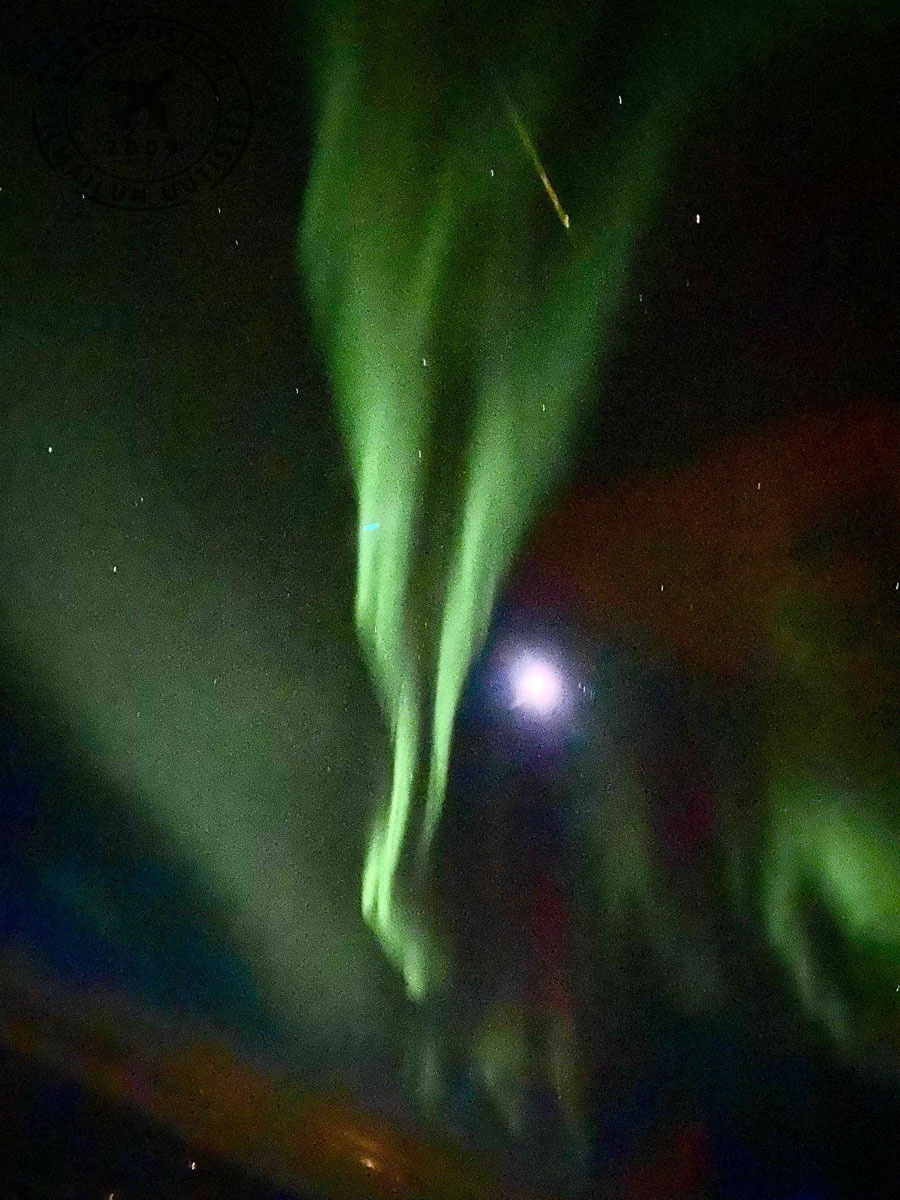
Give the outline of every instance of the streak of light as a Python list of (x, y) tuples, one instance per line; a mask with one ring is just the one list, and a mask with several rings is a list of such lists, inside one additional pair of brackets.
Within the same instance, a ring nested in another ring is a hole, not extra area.
[(570, 218), (568, 214), (563, 208), (544, 168), (530, 134), (521, 119), (507, 92), (501, 88), (502, 94), (515, 128), (522, 143), (533, 163), (540, 179), (564, 228), (568, 230), (570, 226)]

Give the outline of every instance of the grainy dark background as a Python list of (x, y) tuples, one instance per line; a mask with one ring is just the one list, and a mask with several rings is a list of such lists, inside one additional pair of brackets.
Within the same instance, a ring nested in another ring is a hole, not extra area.
[[(99, 205), (46, 165), (31, 127), (50, 60), (81, 27), (128, 15), (122, 7), (39, 2), (3, 14), (0, 44), (0, 364), (0, 724), (4, 769), (0, 935), (64, 978), (121, 990), (155, 1007), (206, 1019), (248, 1045), (297, 1042), (278, 1014), (289, 1008), (327, 1066), (358, 1054), (359, 1030), (387, 1055), (397, 989), (355, 913), (364, 832), (358, 816), (385, 767), (385, 734), (351, 632), (356, 513), (322, 368), (304, 317), (293, 249), (312, 140), (304, 14), (280, 3), (157, 5), (153, 14), (197, 26), (238, 62), (253, 102), (248, 146), (225, 179), (176, 208), (140, 212)], [(785, 52), (721, 106), (711, 100), (685, 135), (677, 172), (659, 214), (640, 236), (611, 356), (573, 473), (580, 484), (606, 481), (641, 465), (675, 466), (722, 435), (779, 415), (897, 393), (898, 152), (897, 31)]]

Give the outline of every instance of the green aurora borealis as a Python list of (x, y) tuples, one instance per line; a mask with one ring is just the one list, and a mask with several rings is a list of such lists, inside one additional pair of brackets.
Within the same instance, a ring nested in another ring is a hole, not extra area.
[[(243, 68), (255, 109), (246, 155), (222, 184), (169, 211), (128, 212), (95, 204), (47, 168), (28, 122), (39, 48), (51, 55), (78, 23), (36, 8), (5, 44), (0, 117), (10, 166), (0, 183), (7, 242), (3, 338), (7, 367), (0, 468), (2, 909), (4, 998), (14, 1000), (33, 966), (40, 1003), (28, 1046), (65, 1058), (92, 1034), (65, 1014), (83, 1008), (128, 1051), (102, 1085), (125, 1103), (142, 1103), (144, 1040), (125, 1012), (146, 1010), (180, 1045), (153, 1112), (173, 1103), (189, 1135), (200, 1080), (265, 1147), (270, 1116), (234, 1064), (256, 1051), (310, 1089), (337, 1082), (410, 1116), (429, 1087), (439, 1125), (455, 1099), (440, 1051), (423, 1051), (419, 1027), (465, 998), (455, 1051), (483, 1113), (513, 1125), (532, 1060), (565, 1087), (604, 1056), (530, 1031), (527, 998), (500, 1004), (490, 969), (530, 950), (496, 920), (527, 893), (491, 908), (488, 884), (452, 890), (446, 864), (473, 847), (516, 858), (486, 816), (505, 745), (496, 705), (484, 720), (485, 772), (471, 770), (476, 736), (457, 717), (492, 622), (519, 602), (516, 584), (530, 577), (543, 623), (597, 651), (631, 633), (714, 674), (748, 664), (746, 761), (728, 758), (730, 730), (693, 728), (684, 775), (710, 773), (717, 821), (740, 790), (747, 820), (712, 824), (708, 858), (671, 881), (666, 836), (695, 818), (656, 758), (628, 775), (612, 757), (597, 789), (563, 772), (551, 789), (564, 808), (596, 820), (561, 872), (582, 919), (584, 979), (602, 1021), (622, 1010), (638, 1034), (615, 1052), (626, 1076), (658, 1006), (702, 1008), (739, 1031), (771, 1003), (823, 1051), (864, 1049), (888, 1074), (900, 1051), (900, 864), (892, 736), (900, 689), (881, 667), (896, 660), (895, 583), (843, 551), (819, 572), (793, 572), (792, 541), (837, 504), (879, 489), (895, 498), (900, 459), (890, 420), (823, 437), (816, 406), (867, 410), (867, 397), (892, 395), (895, 187), (881, 97), (888, 91), (897, 18), (891, 3), (548, 4), (321, 3), (292, 11), (195, 5), (172, 16), (209, 32)], [(661, 740), (683, 737), (668, 708), (640, 695), (633, 720)], [(584, 592), (575, 618), (545, 583), (556, 564)], [(627, 688), (593, 708), (598, 748)], [(859, 588), (859, 635), (842, 619)], [(565, 228), (539, 173), (543, 170), (570, 222)], [(890, 446), (876, 472), (871, 444)], [(223, 1052), (204, 1059), (207, 1034)]]
[[(564, 477), (585, 410), (586, 396), (608, 354), (634, 234), (652, 217), (696, 105), (709, 105), (774, 49), (842, 22), (879, 19), (879, 10), (851, 5), (670, 5), (632, 19), (630, 47), (608, 79), (599, 74), (603, 105), (619, 118), (614, 130), (554, 159), (554, 139), (581, 87), (597, 88), (598, 75), (584, 74), (588, 31), (605, 20), (590, 6), (566, 12), (565, 31), (547, 5), (510, 31), (490, 8), (467, 10), (463, 33), (442, 8), (423, 3), (376, 11), (375, 6), (325, 5), (317, 66), (318, 134), (300, 236), (300, 262), (356, 482), (359, 523), (356, 625), (391, 730), (394, 776), (373, 824), (362, 885), (362, 912), (417, 1000), (442, 987), (447, 973), (444, 948), (427, 919), (424, 900), (430, 853), (444, 800), (454, 719), (466, 673), (486, 634), (495, 596), (526, 534)], [(542, 185), (531, 141), (544, 159), (572, 226), (564, 232)]]

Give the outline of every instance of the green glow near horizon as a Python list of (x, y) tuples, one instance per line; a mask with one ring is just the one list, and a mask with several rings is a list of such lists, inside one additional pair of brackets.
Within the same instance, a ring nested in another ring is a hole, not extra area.
[[(629, 104), (614, 135), (586, 148), (576, 197), (562, 192), (571, 227), (561, 230), (539, 154), (548, 155), (546, 116), (565, 88), (565, 64), (556, 57), (542, 78), (514, 78), (515, 118), (484, 82), (446, 74), (435, 12), (413, 4), (365, 13), (337, 4), (324, 8), (322, 54), (317, 58), (319, 126), (300, 234), (300, 262), (356, 481), (360, 523), (355, 623), (392, 733), (393, 775), (388, 796), (375, 815), (364, 869), (362, 911), (416, 999), (442, 986), (447, 967), (442, 946), (423, 912), (423, 883), (444, 797), (454, 718), (468, 668), (485, 635), (498, 589), (530, 526), (566, 470), (588, 387), (606, 352), (635, 232), (645, 227), (663, 190), (680, 126), (698, 92), (713, 90), (766, 54), (781, 8), (760, 4), (752, 10), (687, 5), (676, 37), (663, 30), (633, 57), (629, 80), (609, 83), (611, 107), (627, 91)], [(444, 456), (458, 456), (458, 497), (435, 497), (429, 471)], [(438, 421), (448, 405), (458, 405), (461, 449), (439, 443)], [(447, 504), (443, 558), (435, 546), (434, 509)], [(456, 342), (442, 344), (438, 330), (449, 305)], [(465, 362), (465, 393), (444, 393)], [(578, 27), (566, 34), (569, 59), (578, 59)], [(442, 114), (441, 138), (434, 138), (434, 112)], [(501, 181), (488, 169), (502, 162)]]

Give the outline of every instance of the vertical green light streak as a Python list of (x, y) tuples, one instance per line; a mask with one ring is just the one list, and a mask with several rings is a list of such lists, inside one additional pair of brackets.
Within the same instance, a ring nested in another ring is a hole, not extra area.
[[(318, 70), (319, 127), (301, 227), (300, 258), (313, 317), (326, 357), (339, 417), (355, 474), (360, 522), (356, 616), (358, 632), (390, 726), (394, 766), (388, 797), (376, 812), (364, 868), (362, 911), (415, 998), (441, 986), (446, 974), (445, 955), (424, 911), (424, 881), (444, 797), (455, 713), (468, 668), (486, 632), (497, 590), (532, 521), (566, 469), (586, 393), (617, 309), (634, 232), (645, 224), (663, 188), (678, 125), (683, 124), (691, 99), (757, 58), (767, 47), (774, 8), (685, 10), (684, 17), (634, 56), (627, 114), (609, 139), (587, 137), (568, 237), (545, 204), (535, 218), (534, 195), (541, 181), (555, 199), (531, 134), (515, 109), (447, 66), (435, 11), (409, 3), (383, 10), (326, 5)], [(569, 76), (557, 58), (536, 82), (520, 78), (515, 89), (537, 138), (553, 144), (545, 113), (564, 95)], [(432, 467), (451, 459), (459, 462), (454, 495), (436, 494)], [(450, 405), (460, 410), (453, 446), (443, 442), (437, 423)], [(576, 24), (567, 34), (568, 65), (577, 63), (583, 33)], [(457, 344), (442, 345), (448, 310)], [(449, 548), (441, 558), (432, 543), (438, 536)], [(458, 374), (441, 370), (452, 357)], [(611, 112), (619, 89), (610, 82)]]
[[(389, 87), (372, 83), (358, 28), (334, 18), (324, 71), (318, 147), (307, 191), (300, 251), (312, 308), (326, 352), (340, 419), (354, 468), (362, 528), (359, 538), (356, 616), (358, 631), (390, 724), (394, 773), (387, 801), (376, 811), (363, 873), (362, 911), (415, 998), (441, 986), (447, 972), (443, 951), (422, 911), (423, 881), (443, 804), (455, 713), (469, 665), (486, 632), (498, 587), (531, 522), (566, 466), (585, 391), (619, 297), (632, 235), (658, 193), (671, 107), (648, 103), (619, 147), (615, 166), (593, 154), (584, 169), (598, 190), (590, 208), (579, 214), (577, 241), (527, 228), (526, 215), (543, 169), (529, 133), (513, 156), (507, 149), (525, 127), (491, 96), (487, 135), (483, 131), (484, 105), (473, 104), (473, 121), (432, 160), (423, 133), (428, 105), (427, 64), (413, 64), (427, 82), (410, 77), (403, 52)], [(471, 310), (471, 396), (441, 398), (441, 403), (459, 403), (468, 433), (458, 504), (445, 532), (450, 549), (437, 585), (427, 596), (415, 581), (414, 537), (429, 499), (422, 465), (443, 452), (433, 441), (436, 402), (423, 360), (442, 351), (429, 342), (445, 292), (441, 273), (473, 227), (486, 229), (470, 262), (471, 294), (450, 300)], [(534, 255), (543, 257), (547, 282), (542, 291), (526, 283)], [(488, 167), (499, 146), (504, 186), (491, 186)]]
[[(524, 154), (505, 108), (493, 100), (494, 144), (504, 147), (504, 189), (490, 187), (485, 146), (452, 146), (436, 172), (429, 172), (417, 136), (420, 110), (393, 112), (391, 119), (364, 102), (362, 68), (351, 45), (334, 45), (335, 68), (327, 85), (318, 151), (307, 193), (301, 247), (313, 308), (326, 349), (337, 406), (355, 474), (359, 507), (356, 625), (392, 731), (393, 773), (388, 799), (375, 814), (363, 875), (362, 911), (416, 998), (441, 985), (447, 969), (441, 948), (420, 911), (423, 881), (443, 804), (455, 713), (470, 662), (486, 633), (498, 587), (539, 506), (564, 470), (599, 343), (617, 304), (633, 227), (654, 192), (660, 138), (652, 134), (657, 115), (640, 128), (601, 204), (581, 222), (577, 244), (556, 234), (548, 249), (521, 227), (535, 187), (534, 148)], [(415, 583), (414, 539), (427, 501), (424, 464), (443, 452), (435, 443), (432, 374), (422, 364), (442, 351), (429, 343), (443, 294), (441, 271), (474, 221), (485, 224), (481, 263), (473, 262), (471, 295), (455, 299), (477, 311), (471, 354), (471, 396), (458, 398), (468, 439), (454, 515), (444, 532), (449, 548), (434, 595)], [(550, 253), (549, 283), (542, 295), (526, 290), (519, 276), (530, 255)], [(472, 156), (484, 167), (481, 178), (473, 175)]]

